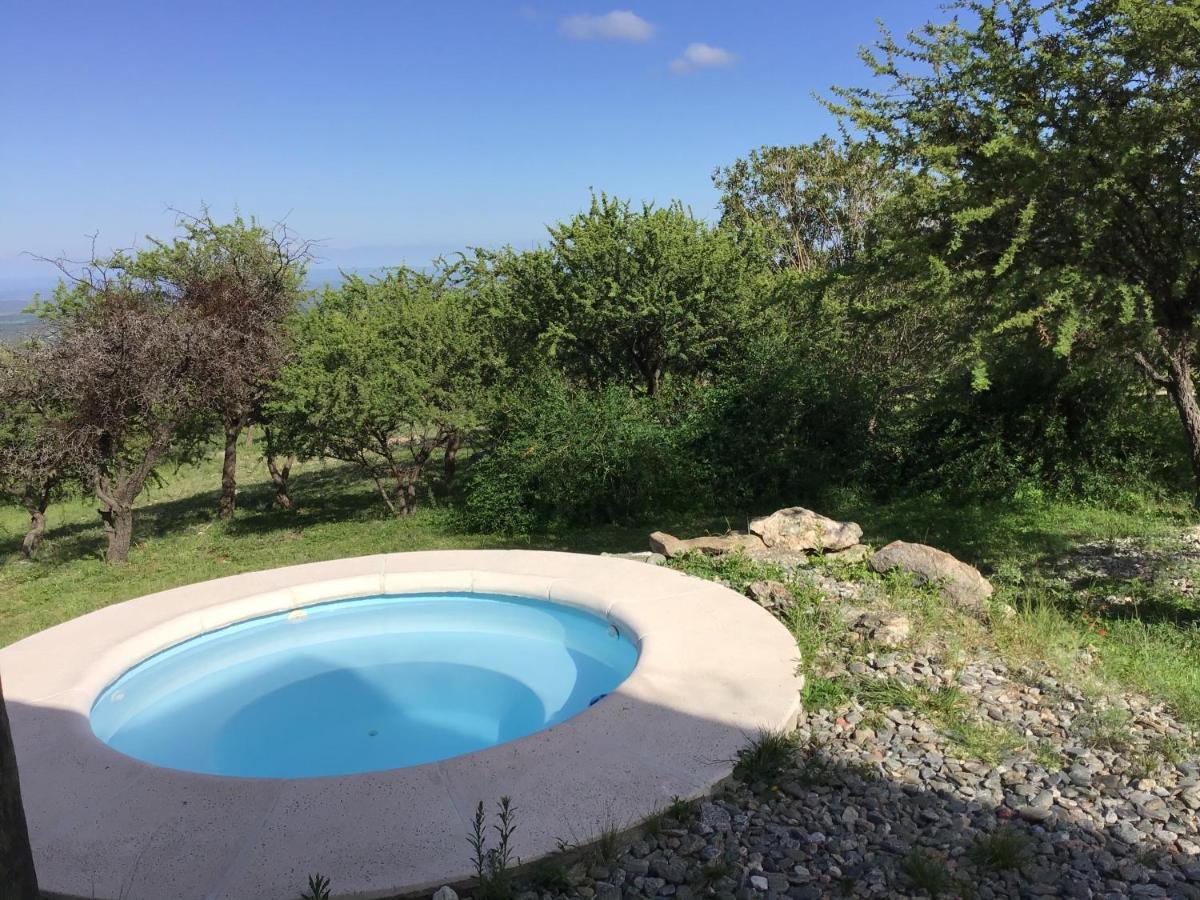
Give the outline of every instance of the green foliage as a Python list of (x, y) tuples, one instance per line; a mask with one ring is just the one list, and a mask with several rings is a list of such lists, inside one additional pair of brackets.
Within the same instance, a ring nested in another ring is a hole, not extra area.
[(753, 323), (755, 288), (766, 261), (758, 245), (729, 229), (711, 228), (677, 202), (660, 209), (648, 204), (638, 208), (602, 194), (593, 196), (589, 210), (550, 228), (547, 248), (517, 254), (510, 250), (480, 255), (473, 266), (479, 289), (512, 318), (509, 335), (514, 354), (546, 358), (569, 375), (597, 387), (612, 381), (642, 386), (647, 393), (656, 394), (667, 377), (703, 373), (714, 360), (737, 353), (738, 339)]
[(1019, 869), (1026, 861), (1030, 840), (1028, 836), (1010, 827), (1002, 827), (987, 835), (982, 835), (974, 842), (969, 851), (969, 857), (977, 866), (996, 871), (1007, 871)]
[(486, 818), (483, 801), (478, 803), (472, 822), (472, 831), (468, 839), (473, 851), (472, 862), (476, 875), (476, 897), (480, 900), (511, 900), (515, 895), (512, 867), (516, 861), (511, 846), (512, 835), (515, 831), (515, 810), (509, 797), (502, 797), (498, 802), (496, 821), (492, 827), (496, 835), (495, 844), (488, 840)]
[(665, 810), (666, 814), (677, 822), (683, 823), (689, 821), (695, 812), (696, 802), (692, 800), (686, 800), (676, 795)]
[(547, 856), (534, 864), (528, 878), (529, 884), (534, 890), (556, 894), (568, 893), (572, 887), (567, 868), (562, 859), (557, 856)]
[(840, 680), (820, 676), (810, 676), (806, 680), (802, 696), (803, 708), (807, 711), (817, 711), (825, 709), (835, 709), (839, 707), (849, 699), (850, 695)]
[(698, 552), (692, 552), (668, 561), (671, 567), (688, 574), (709, 580), (719, 580), (743, 594), (751, 583), (764, 580), (782, 581), (786, 575), (780, 565), (752, 559), (743, 552), (718, 555), (709, 555)]
[(553, 524), (573, 525), (640, 521), (668, 510), (694, 507), (698, 490), (706, 481), (703, 471), (687, 454), (687, 438), (692, 421), (684, 397), (677, 397), (669, 384), (659, 398), (652, 398), (617, 383), (595, 391), (573, 385), (553, 372), (542, 372), (528, 379), (501, 401), (489, 424), (495, 444), (471, 462), (463, 508), (464, 523), (471, 529), (513, 534), (544, 529)]
[(899, 173), (884, 160), (880, 146), (846, 140), (840, 147), (828, 135), (811, 144), (795, 146), (765, 146), (713, 173), (714, 184), (721, 192), (722, 223), (735, 228), (739, 233), (761, 237), (771, 249), (776, 265), (802, 272), (823, 271), (853, 262), (866, 246), (877, 207), (896, 187)]
[(733, 773), (735, 777), (749, 784), (773, 781), (790, 765), (794, 762), (796, 750), (796, 739), (793, 733), (775, 729), (766, 729), (754, 736), (738, 754)]
[(989, 348), (1017, 333), (1028, 333), (1048, 352), (1098, 354), (1134, 366), (1173, 399), (1185, 426), (1195, 475), (1200, 480), (1200, 410), (1195, 403), (1192, 367), (1200, 329), (1200, 191), (1197, 186), (1200, 133), (1195, 127), (1200, 97), (1200, 10), (1195, 5), (1136, 0), (1016, 0), (1006, 3), (964, 0), (954, 6), (962, 15), (946, 25), (929, 24), (903, 42), (886, 33), (865, 59), (883, 85), (867, 89), (839, 89), (834, 108), (883, 145), (898, 165), (915, 173), (890, 211), (893, 217), (888, 253), (903, 266), (935, 260), (942, 277), (925, 282), (922, 302), (953, 302), (970, 312), (964, 333), (975, 349), (972, 385), (982, 391), (995, 384), (997, 369)]
[(374, 480), (387, 507), (399, 516), (410, 513), (417, 503), (420, 478), (433, 452), (452, 436), (470, 429), (483, 402), (490, 362), (467, 300), (448, 284), (445, 273), (431, 275), (398, 268), (370, 281), (352, 275), (338, 290), (328, 290), (293, 322), (294, 352), (282, 371), (267, 407), (268, 420), (277, 433), (280, 447), (305, 458), (331, 457), (357, 465)]
[(956, 887), (956, 882), (943, 862), (922, 849), (914, 848), (901, 864), (902, 871), (915, 888), (926, 891), (933, 897), (937, 897), (950, 891)]
[(308, 875), (308, 887), (301, 895), (301, 900), (330, 900), (331, 896), (331, 884), (330, 879), (318, 873), (313, 875)]

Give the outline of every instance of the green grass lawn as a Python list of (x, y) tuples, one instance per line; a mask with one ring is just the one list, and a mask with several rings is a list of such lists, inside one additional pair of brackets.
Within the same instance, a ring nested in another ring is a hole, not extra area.
[[(411, 518), (388, 517), (370, 484), (344, 465), (312, 463), (300, 467), (293, 478), (294, 510), (286, 513), (271, 509), (272, 490), (261, 460), (250, 450), (241, 454), (238, 516), (228, 524), (216, 519), (219, 458), (169, 473), (142, 497), (135, 524), (135, 543), (128, 565), (110, 568), (102, 560), (104, 539), (93, 504), (84, 497), (51, 508), (47, 538), (37, 561), (25, 564), (17, 555), (25, 514), (15, 507), (0, 508), (0, 645), (105, 605), (174, 586), (246, 571), (337, 557), (434, 548), (537, 547), (591, 552), (645, 550), (648, 531), (660, 528), (683, 535), (745, 527), (747, 515), (674, 517), (633, 527), (608, 526), (519, 538), (467, 533), (458, 528), (453, 509), (432, 499)], [(1134, 688), (1167, 701), (1184, 717), (1200, 724), (1200, 607), (1168, 582), (1067, 586), (1054, 575), (1054, 565), (1078, 543), (1128, 537), (1169, 549), (1195, 515), (1183, 501), (1151, 501), (1136, 496), (1116, 507), (1025, 498), (1007, 503), (955, 504), (926, 496), (880, 505), (835, 494), (821, 511), (861, 522), (867, 540), (876, 546), (898, 538), (931, 543), (983, 567), (998, 585), (998, 596), (1018, 610), (1018, 617), (996, 629), (1001, 648), (1015, 661), (1040, 663), (1104, 690)], [(1113, 593), (1130, 595), (1131, 602), (1113, 609), (1103, 601)]]

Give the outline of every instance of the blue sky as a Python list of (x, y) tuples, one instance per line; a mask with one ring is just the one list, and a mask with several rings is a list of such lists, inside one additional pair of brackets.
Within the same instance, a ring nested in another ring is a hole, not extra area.
[(710, 172), (758, 145), (810, 141), (835, 124), (812, 94), (867, 79), (856, 49), (875, 38), (877, 18), (899, 31), (945, 16), (935, 0), (744, 0), (685, 0), (641, 3), (487, 2), (127, 2), (8, 0), (0, 40), (0, 280), (45, 272), (20, 252), (76, 255), (87, 251), (87, 234), (99, 232), (98, 247), (128, 246), (146, 233), (170, 233), (169, 205), (192, 211), (205, 202), (221, 217), (235, 208), (273, 222), (283, 216), (299, 235), (321, 240), (325, 266), (420, 265), (442, 252), (469, 245), (532, 244), (548, 224), (584, 206), (590, 187), (637, 200), (682, 200), (709, 217), (716, 207)]

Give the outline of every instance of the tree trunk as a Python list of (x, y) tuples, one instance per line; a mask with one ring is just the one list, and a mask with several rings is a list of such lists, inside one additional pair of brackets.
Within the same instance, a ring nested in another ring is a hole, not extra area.
[(37, 900), (39, 892), (19, 784), (18, 767), (7, 710), (3, 698), (3, 689), (0, 683), (0, 879), (3, 883), (1, 897), (5, 900)]
[(108, 539), (108, 546), (106, 552), (106, 562), (110, 564), (121, 564), (127, 561), (131, 543), (133, 527), (133, 512), (132, 503), (127, 504), (111, 505), (99, 509), (105, 533)]
[(237, 471), (237, 457), (238, 439), (244, 425), (244, 418), (226, 420), (224, 424), (224, 453), (222, 471), (221, 494), (219, 505), (219, 515), (223, 520), (233, 519), (236, 505)]
[(446, 440), (444, 454), (444, 475), (447, 483), (452, 482), (456, 473), (456, 468), (457, 454), (461, 445), (461, 434), (457, 431), (452, 431), (448, 436)]
[(293, 505), (290, 496), (289, 479), (291, 469), (295, 461), (295, 456), (288, 456), (283, 465), (279, 465), (277, 456), (272, 452), (268, 451), (266, 455), (266, 464), (275, 489), (274, 506), (279, 509), (290, 510)]
[(1167, 365), (1166, 390), (1176, 408), (1189, 443), (1191, 464), (1196, 490), (1195, 504), (1200, 507), (1200, 404), (1198, 404), (1191, 360), (1194, 345), (1188, 340), (1181, 340), (1175, 346), (1168, 349), (1165, 354)]
[(41, 543), (46, 527), (46, 512), (49, 502), (50, 488), (46, 487), (39, 495), (30, 495), (26, 497), (24, 505), (30, 516), (30, 526), (23, 539), (20, 550), (21, 557), (29, 561), (34, 557)]

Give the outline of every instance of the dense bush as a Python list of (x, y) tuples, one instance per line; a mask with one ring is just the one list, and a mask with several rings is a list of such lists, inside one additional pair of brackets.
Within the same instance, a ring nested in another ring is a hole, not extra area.
[(552, 370), (541, 370), (521, 382), (501, 403), (489, 425), (495, 441), (471, 462), (462, 516), (470, 528), (507, 533), (523, 532), (555, 525), (643, 521), (669, 510), (712, 504), (708, 489), (711, 479), (703, 464), (688, 453), (696, 418), (687, 397), (669, 381), (655, 398), (616, 383), (598, 390), (577, 386)]

